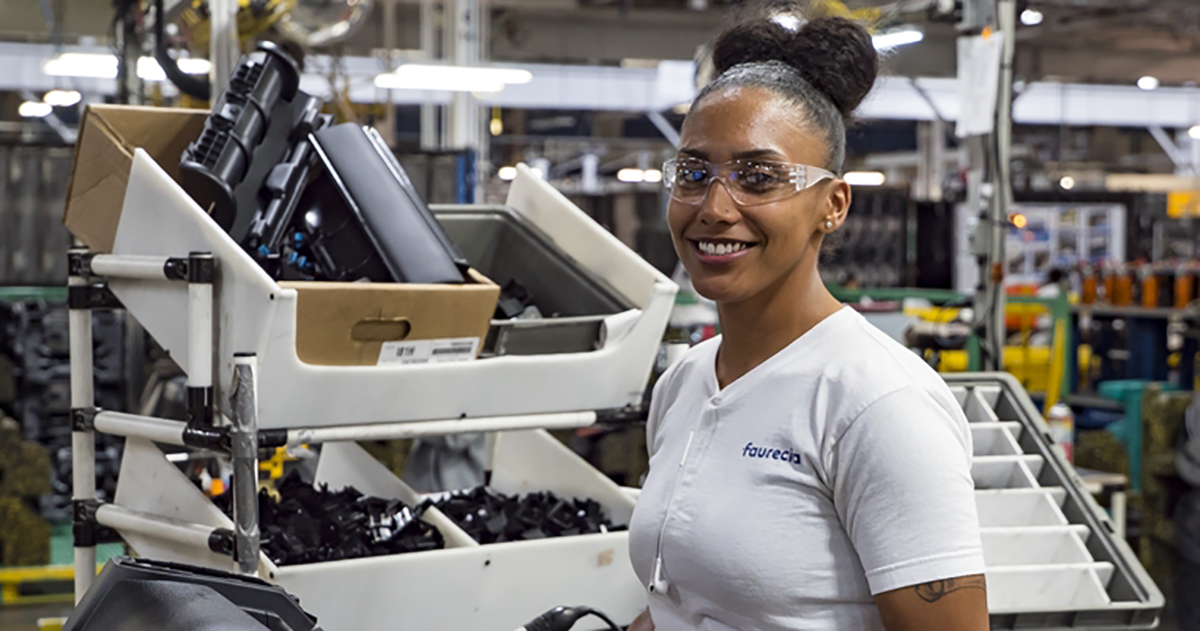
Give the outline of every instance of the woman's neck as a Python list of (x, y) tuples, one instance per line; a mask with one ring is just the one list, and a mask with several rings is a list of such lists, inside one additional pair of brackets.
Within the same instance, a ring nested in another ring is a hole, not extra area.
[(800, 265), (798, 269), (764, 291), (745, 301), (718, 305), (722, 339), (716, 366), (718, 383), (722, 389), (786, 347), (827, 317), (838, 311), (843, 305), (828, 292), (815, 266)]

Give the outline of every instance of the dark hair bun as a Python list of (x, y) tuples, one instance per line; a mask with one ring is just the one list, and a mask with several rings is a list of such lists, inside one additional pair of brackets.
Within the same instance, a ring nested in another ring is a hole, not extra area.
[(873, 87), (878, 70), (878, 57), (870, 35), (863, 27), (848, 19), (837, 17), (822, 17), (804, 23), (796, 30), (789, 29), (770, 17), (763, 17), (742, 22), (727, 29), (718, 37), (713, 50), (713, 62), (718, 75), (735, 66), (748, 63), (778, 61), (793, 67), (812, 87), (826, 95), (843, 116), (848, 118)]

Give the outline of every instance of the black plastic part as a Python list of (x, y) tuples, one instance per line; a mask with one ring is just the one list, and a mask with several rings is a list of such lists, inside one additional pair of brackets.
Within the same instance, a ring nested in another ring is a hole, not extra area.
[(72, 285), (68, 287), (68, 309), (80, 310), (120, 309), (124, 307), (106, 285), (98, 284), (96, 285)]
[(208, 252), (191, 252), (188, 257), (186, 273), (187, 273), (187, 282), (192, 283), (211, 284), (215, 276), (215, 260), (212, 254)]
[(164, 275), (168, 280), (179, 281), (184, 281), (188, 280), (189, 268), (188, 259), (180, 257), (167, 258), (163, 269)]
[(260, 449), (267, 448), (273, 448), (286, 446), (287, 442), (287, 429), (268, 429), (258, 431), (258, 446)]
[(231, 449), (231, 439), (227, 428), (195, 427), (189, 425), (184, 429), (182, 439), (184, 444), (190, 447), (207, 449), (224, 453), (229, 453)]
[(209, 537), (208, 544), (209, 549), (213, 552), (233, 557), (236, 545), (235, 533), (231, 530), (223, 528), (218, 528), (213, 530)]
[[(289, 144), (288, 138), (292, 125), (291, 102), (298, 93), (299, 71), (295, 62), (275, 45), (263, 41), (255, 51), (241, 59), (225, 92), (216, 100), (199, 138), (184, 151), (180, 166), (181, 186), (204, 208), (209, 209), (214, 220), (238, 240), (248, 225), (254, 211), (249, 207), (257, 193), (261, 178), (280, 161)], [(253, 162), (262, 170), (260, 176), (254, 173)]]
[(83, 432), (90, 431), (94, 431), (95, 424), (94, 422), (96, 415), (100, 412), (100, 408), (91, 407), (89, 408), (71, 408), (70, 413), (72, 431), (78, 431)]
[(93, 275), (91, 264), (94, 254), (85, 249), (77, 249), (73, 248), (68, 251), (68, 276), (74, 276), (85, 277)]
[(383, 282), (424, 283), (463, 283), (467, 264), (419, 196), (390, 151), (378, 145), (360, 125), (349, 123), (322, 129), (312, 135), (323, 169), (301, 198), (297, 214), (296, 229), (306, 235), (307, 249), (315, 260), (315, 276), (328, 280), (357, 280), (362, 278)]
[(188, 386), (186, 390), (186, 398), (187, 420), (189, 427), (211, 427), (213, 418), (213, 388), (209, 386), (199, 387)]
[(128, 631), (319, 631), (316, 618), (304, 611), (297, 600), (283, 589), (253, 577), (175, 563), (118, 557), (109, 561), (63, 627), (64, 631), (107, 631), (113, 629)]

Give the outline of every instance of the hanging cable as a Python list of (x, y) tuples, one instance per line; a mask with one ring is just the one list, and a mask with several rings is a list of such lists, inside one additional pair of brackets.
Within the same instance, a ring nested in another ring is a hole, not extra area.
[(520, 627), (515, 631), (568, 631), (580, 619), (591, 614), (604, 621), (612, 631), (620, 631), (620, 627), (613, 622), (610, 618), (600, 611), (587, 607), (564, 607), (560, 606), (549, 611)]
[(155, 0), (155, 13), (154, 28), (155, 34), (154, 57), (163, 70), (166, 77), (181, 91), (191, 97), (206, 101), (211, 99), (211, 87), (207, 77), (200, 77), (187, 74), (180, 69), (177, 62), (168, 52), (165, 34), (165, 24), (167, 19), (163, 0)]

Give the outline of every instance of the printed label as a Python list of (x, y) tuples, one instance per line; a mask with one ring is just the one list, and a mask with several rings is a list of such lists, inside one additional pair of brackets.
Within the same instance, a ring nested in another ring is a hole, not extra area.
[(471, 337), (469, 338), (451, 338), (430, 340), (396, 341), (383, 343), (378, 360), (377, 365), (394, 364), (421, 364), (469, 361), (476, 358), (480, 342), (479, 338)]

